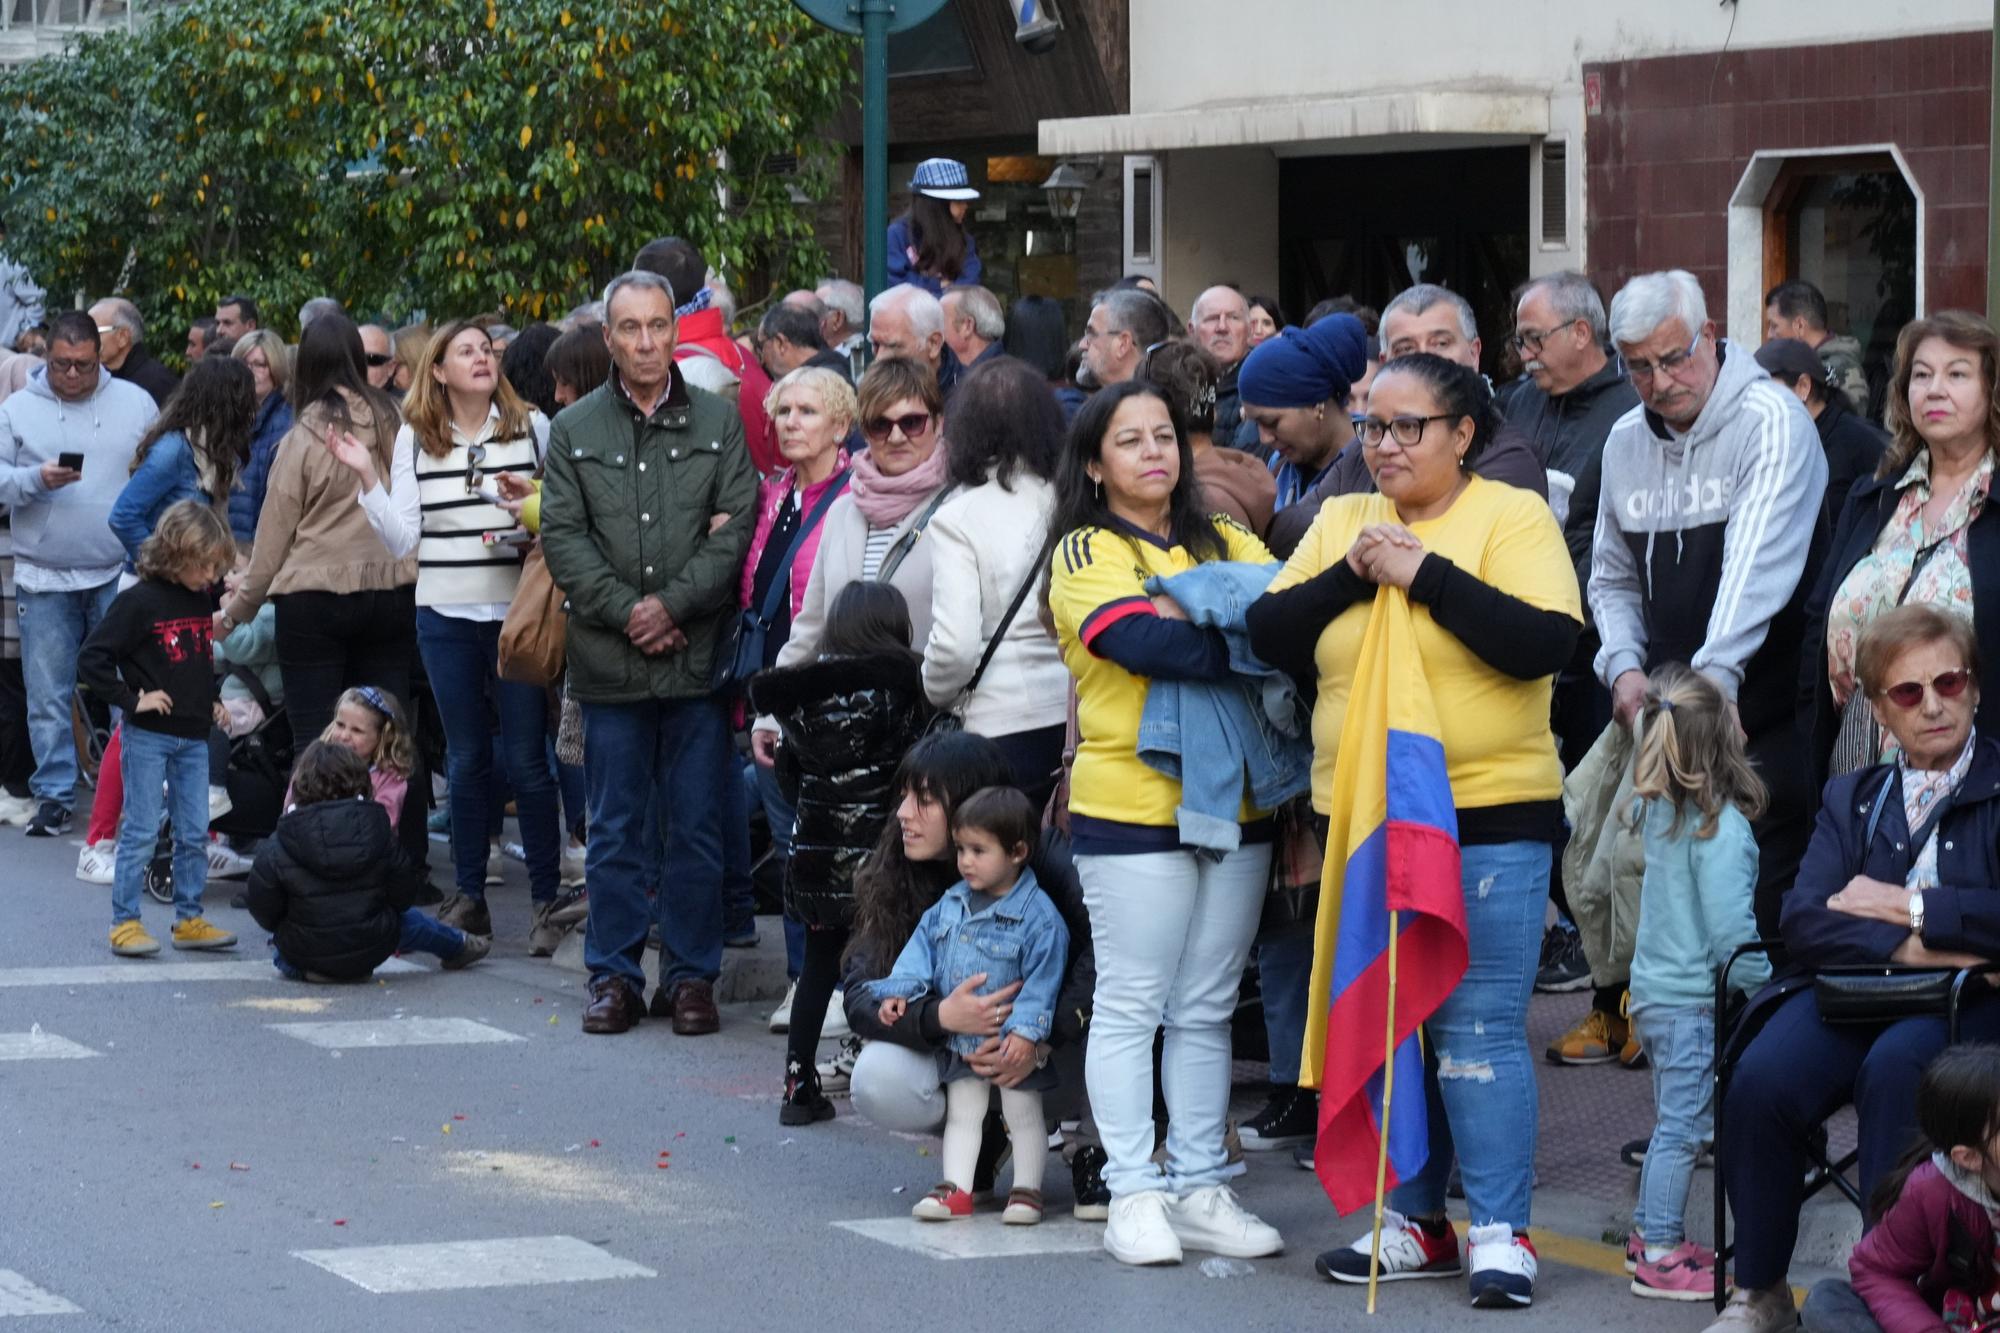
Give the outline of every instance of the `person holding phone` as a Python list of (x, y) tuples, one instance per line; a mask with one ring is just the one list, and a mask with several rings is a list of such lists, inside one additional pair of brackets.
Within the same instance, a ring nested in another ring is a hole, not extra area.
[(327, 447), (361, 482), (360, 506), (393, 557), (417, 556), (416, 622), (420, 651), (445, 728), (456, 892), (437, 911), (440, 920), (472, 935), (493, 934), (485, 897), (489, 880), (493, 750), (486, 700), (493, 698), (499, 715), (502, 759), (516, 800), (534, 907), (528, 946), (534, 956), (551, 956), (564, 931), (550, 919), (559, 895), (563, 843), (556, 781), (547, 753), (551, 734), (545, 690), (499, 677), (497, 642), (521, 575), (521, 549), (507, 540), (517, 521), (503, 506), (498, 478), (530, 479), (540, 467), (549, 421), (520, 398), (502, 376), (486, 329), (468, 320), (446, 322), (432, 335), (404, 401), (405, 421), (395, 439), (389, 486), (383, 487), (374, 453), (352, 437), (332, 439)]
[(155, 415), (155, 403), (145, 390), (107, 374), (100, 365), (98, 325), (86, 312), (69, 311), (57, 316), (51, 329), (48, 359), (21, 390), (0, 402), (0, 501), (11, 513), (23, 669), (35, 770), (29, 787), (37, 808), (26, 829), (29, 836), (56, 837), (68, 831), (78, 771), (69, 713), (79, 647), (104, 617), (116, 593), (125, 553), (107, 520), (129, 474), (137, 446)]

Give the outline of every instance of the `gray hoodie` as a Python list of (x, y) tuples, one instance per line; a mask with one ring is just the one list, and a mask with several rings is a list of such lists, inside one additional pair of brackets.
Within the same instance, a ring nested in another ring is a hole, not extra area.
[[(148, 392), (100, 370), (98, 386), (91, 396), (75, 403), (59, 399), (49, 386), (46, 367), (35, 370), (22, 390), (0, 402), (0, 502), (10, 509), (18, 582), (33, 591), (92, 586), (117, 577), (126, 555), (108, 524), (110, 510), (129, 477), (131, 462), (138, 442), (158, 412)], [(39, 468), (65, 451), (83, 454), (81, 481), (51, 492), (43, 486)], [(45, 571), (57, 577), (38, 578)]]
[(1602, 643), (1594, 665), (1607, 686), (1625, 671), (1680, 661), (1709, 676), (1737, 703), (1744, 728), (1753, 737), (1792, 717), (1807, 562), (1814, 550), (1828, 468), (1812, 419), (1795, 397), (1769, 378), (1746, 349), (1723, 341), (1716, 386), (1689, 432), (1679, 433), (1641, 404), (1624, 414), (1611, 429), (1603, 449), (1601, 497), (1593, 543), (1589, 598)]

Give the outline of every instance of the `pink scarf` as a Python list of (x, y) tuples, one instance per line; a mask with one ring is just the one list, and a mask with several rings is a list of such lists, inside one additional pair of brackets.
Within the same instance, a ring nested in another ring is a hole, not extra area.
[(869, 526), (875, 528), (893, 527), (901, 522), (947, 483), (948, 465), (944, 445), (941, 441), (929, 458), (907, 472), (891, 477), (881, 473), (869, 451), (853, 457), (849, 493)]

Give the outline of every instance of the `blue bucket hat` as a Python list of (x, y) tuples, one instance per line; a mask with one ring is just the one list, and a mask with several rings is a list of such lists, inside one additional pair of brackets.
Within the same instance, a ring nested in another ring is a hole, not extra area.
[(970, 187), (967, 169), (961, 162), (947, 158), (933, 158), (920, 162), (909, 184), (912, 190), (925, 195), (943, 200), (973, 200), (980, 197), (980, 192)]

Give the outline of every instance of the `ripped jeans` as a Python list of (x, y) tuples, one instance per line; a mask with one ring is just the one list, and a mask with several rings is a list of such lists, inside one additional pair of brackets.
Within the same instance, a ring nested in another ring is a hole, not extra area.
[(1460, 1166), (1470, 1220), (1474, 1225), (1503, 1222), (1519, 1230), (1529, 1226), (1537, 1118), (1537, 1092), (1525, 1025), (1539, 954), (1552, 857), (1548, 843), (1522, 841), (1462, 848), (1462, 878), (1469, 938), (1469, 967), (1458, 986), (1426, 1025), (1426, 1076), (1429, 1152), (1424, 1169), (1391, 1193), (1390, 1207), (1412, 1218), (1443, 1215), (1454, 1151)]

